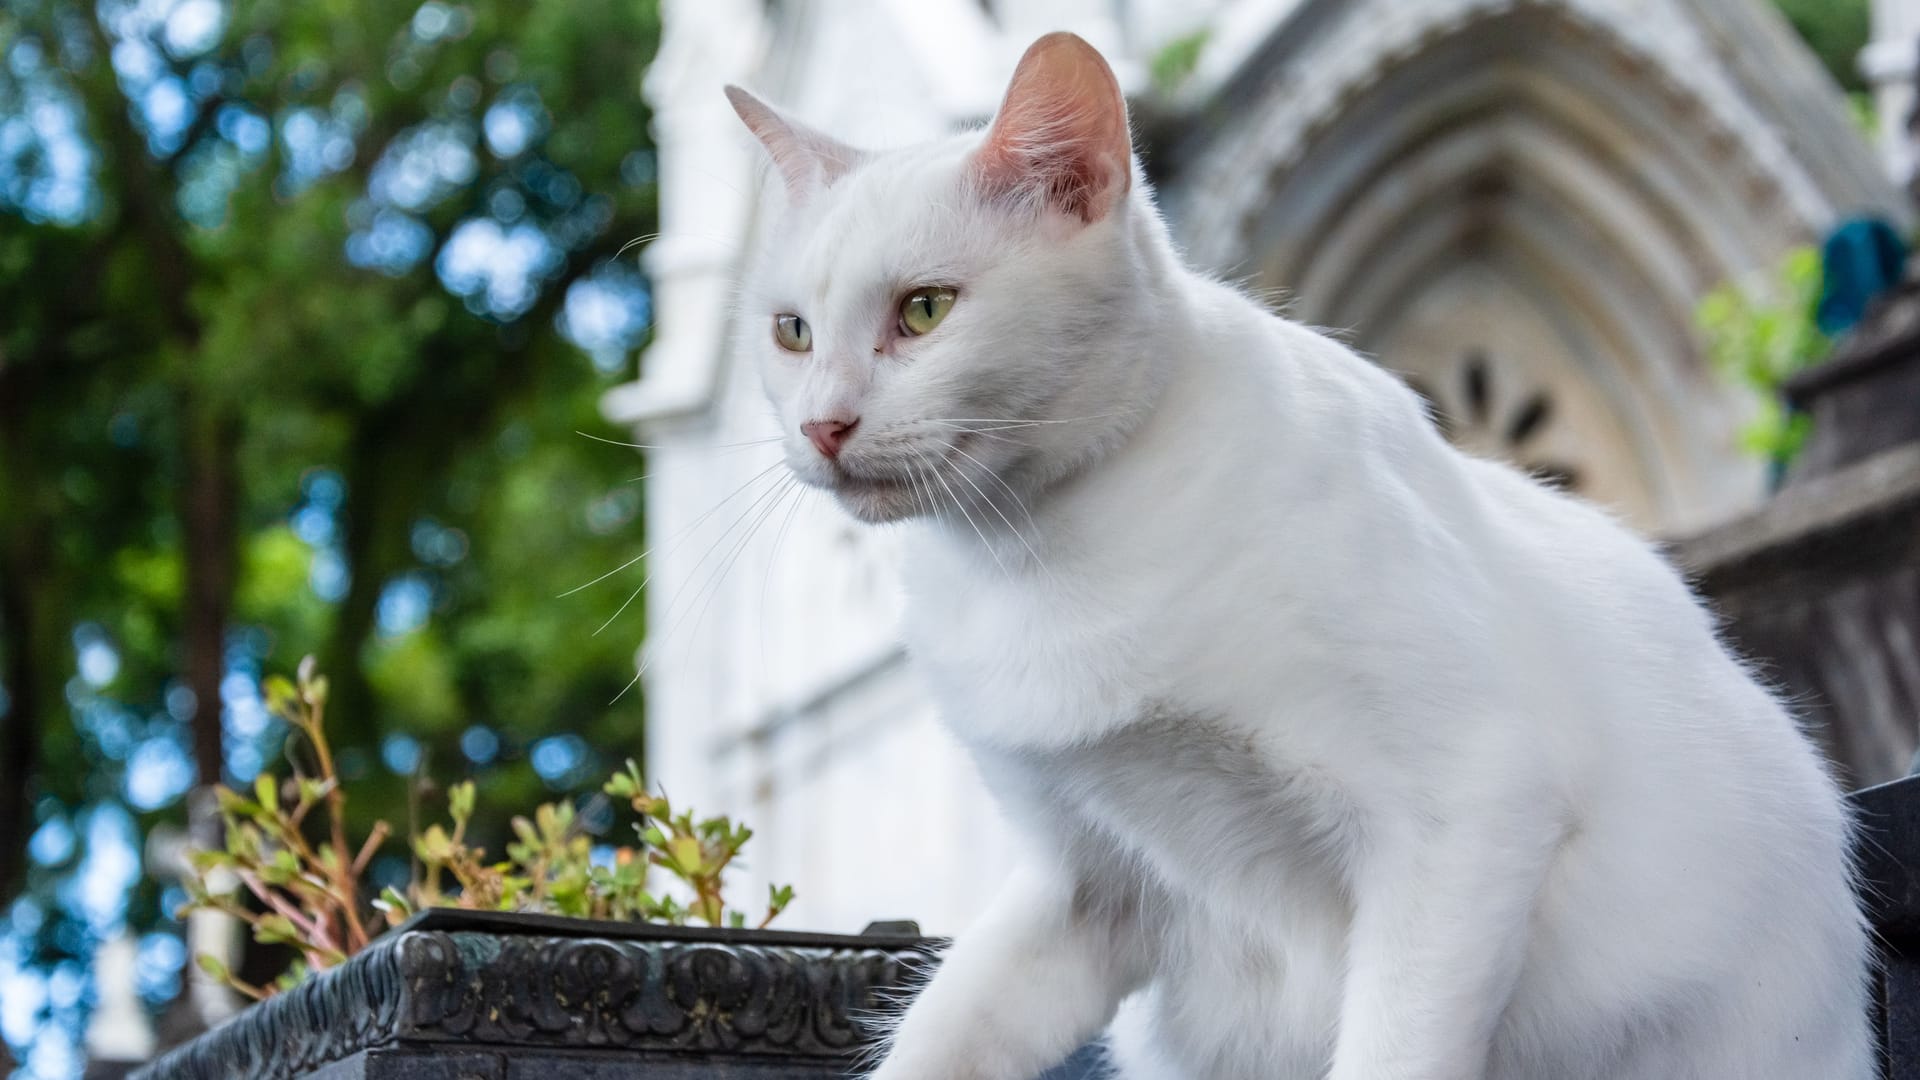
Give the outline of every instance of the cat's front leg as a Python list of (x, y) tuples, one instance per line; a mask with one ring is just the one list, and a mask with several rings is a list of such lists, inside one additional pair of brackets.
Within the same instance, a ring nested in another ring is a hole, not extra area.
[(1377, 836), (1357, 869), (1347, 977), (1330, 1080), (1483, 1080), (1495, 1025), (1510, 1002), (1524, 956), (1530, 916), (1559, 833), (1534, 813), (1531, 820), (1471, 825), (1427, 823)]
[(1019, 870), (982, 916), (946, 954), (937, 973), (907, 1011), (885, 1059), (870, 1080), (1030, 1080), (1080, 1047), (1110, 1021), (1119, 1003), (1144, 977), (1143, 953), (1128, 899), (1095, 895), (1059, 869), (1035, 866)]

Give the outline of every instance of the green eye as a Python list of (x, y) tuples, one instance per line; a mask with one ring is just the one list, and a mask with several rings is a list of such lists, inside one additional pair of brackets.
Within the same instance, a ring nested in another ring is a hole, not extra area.
[(900, 330), (908, 336), (919, 336), (928, 333), (940, 324), (955, 303), (956, 293), (953, 289), (941, 287), (924, 287), (914, 289), (903, 302), (900, 311)]
[(793, 314), (780, 314), (775, 316), (774, 325), (776, 342), (782, 348), (792, 352), (803, 353), (811, 350), (811, 333), (808, 324), (798, 316)]

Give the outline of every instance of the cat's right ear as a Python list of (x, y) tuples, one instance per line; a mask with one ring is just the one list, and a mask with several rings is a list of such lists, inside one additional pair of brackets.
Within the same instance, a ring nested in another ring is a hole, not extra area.
[(767, 150), (793, 201), (800, 202), (813, 193), (831, 185), (861, 160), (858, 150), (787, 117), (739, 86), (727, 85), (724, 92), (737, 114)]

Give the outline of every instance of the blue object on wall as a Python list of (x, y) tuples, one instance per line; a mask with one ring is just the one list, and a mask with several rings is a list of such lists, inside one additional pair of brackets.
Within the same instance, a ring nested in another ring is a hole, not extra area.
[(1859, 324), (1874, 299), (1901, 282), (1908, 250), (1898, 233), (1884, 220), (1870, 216), (1845, 220), (1830, 233), (1822, 247), (1822, 291), (1815, 314), (1816, 325), (1826, 336), (1835, 337)]

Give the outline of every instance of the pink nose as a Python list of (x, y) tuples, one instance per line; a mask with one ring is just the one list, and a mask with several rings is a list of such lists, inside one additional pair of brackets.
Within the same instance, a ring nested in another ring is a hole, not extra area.
[(858, 425), (859, 419), (855, 418), (847, 421), (835, 420), (811, 420), (801, 424), (801, 431), (823, 455), (830, 459), (836, 458), (844, 444)]

